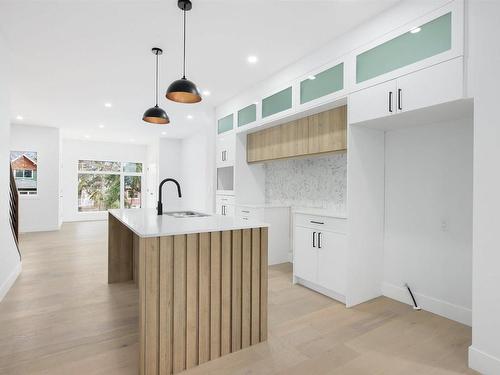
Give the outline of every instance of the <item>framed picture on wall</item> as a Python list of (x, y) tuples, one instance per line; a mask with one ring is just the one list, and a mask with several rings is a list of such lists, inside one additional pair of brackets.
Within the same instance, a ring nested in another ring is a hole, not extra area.
[(11, 151), (10, 156), (10, 162), (17, 188), (20, 195), (37, 195), (37, 152), (31, 151)]

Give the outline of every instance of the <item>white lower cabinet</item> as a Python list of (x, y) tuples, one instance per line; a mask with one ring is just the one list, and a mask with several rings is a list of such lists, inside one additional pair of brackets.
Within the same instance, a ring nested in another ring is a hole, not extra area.
[(234, 216), (235, 214), (234, 198), (233, 196), (221, 195), (217, 195), (216, 198), (216, 214), (226, 216)]
[(291, 258), (290, 254), (291, 250), (290, 237), (290, 208), (286, 206), (282, 207), (278, 207), (247, 205), (236, 205), (236, 212), (235, 216), (243, 220), (260, 221), (269, 224), (268, 253), (268, 264), (270, 265), (290, 262)]
[(344, 295), (346, 291), (346, 248), (347, 242), (345, 234), (330, 232), (326, 231), (318, 232), (318, 267), (317, 280), (318, 284), (330, 290), (332, 290)]
[(345, 230), (346, 219), (326, 218), (295, 214), (293, 271), (295, 281), (305, 286), (345, 303), (346, 286), (347, 250), (347, 242)]
[(293, 263), (294, 267), (294, 275), (308, 281), (317, 282), (318, 254), (317, 248), (312, 243), (313, 239), (317, 232), (316, 232), (311, 229), (297, 226), (295, 229), (294, 242), (294, 259)]

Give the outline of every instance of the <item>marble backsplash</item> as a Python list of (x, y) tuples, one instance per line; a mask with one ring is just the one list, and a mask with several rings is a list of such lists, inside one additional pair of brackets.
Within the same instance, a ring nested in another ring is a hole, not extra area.
[(316, 157), (272, 161), (265, 164), (266, 181), (265, 186), (265, 196), (267, 204), (281, 204), (299, 207), (320, 207), (342, 213), (346, 212), (347, 174), (347, 153), (339, 153), (331, 155)]

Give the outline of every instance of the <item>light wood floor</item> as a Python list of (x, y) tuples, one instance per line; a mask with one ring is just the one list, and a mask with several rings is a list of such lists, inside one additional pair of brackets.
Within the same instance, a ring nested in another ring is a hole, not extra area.
[[(133, 284), (107, 285), (106, 222), (65, 223), (61, 231), (23, 235), (21, 245), (23, 256), (23, 272), (0, 306), (0, 374), (48, 374), (52, 375), (137, 374), (137, 304), (138, 292)], [(337, 302), (297, 285), (291, 285), (291, 265), (271, 266), (269, 274), (269, 341), (238, 352), (183, 373), (187, 375), (202, 374), (260, 375), (273, 374), (370, 374), (474, 374), (467, 367), (467, 349), (471, 340), (471, 328), (426, 312), (414, 312), (410, 307), (386, 298), (380, 298), (348, 310)]]

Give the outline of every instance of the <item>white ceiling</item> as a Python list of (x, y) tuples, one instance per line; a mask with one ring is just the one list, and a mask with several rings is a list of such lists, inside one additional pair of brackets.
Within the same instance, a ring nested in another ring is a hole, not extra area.
[[(143, 143), (166, 132), (165, 136), (181, 138), (207, 125), (214, 106), (242, 91), (394, 4), (398, 0), (333, 0), (329, 1), (271, 0), (193, 0), (193, 10), (188, 13), (187, 26), (188, 30), (187, 77), (212, 93), (201, 104), (185, 105), (168, 102), (163, 95), (170, 82), (180, 77), (182, 57), (182, 12), (177, 8), (176, 0), (59, 0), (0, 0), (0, 30), (10, 47), (12, 64), (12, 121), (18, 115), (25, 117), (21, 123), (60, 127), (65, 137), (100, 140)], [(165, 126), (145, 125), (141, 120), (143, 111), (154, 104), (154, 58), (149, 49), (154, 46), (162, 47), (165, 52), (161, 59), (160, 105), (170, 116), (172, 124)], [(250, 54), (258, 55), (259, 63), (250, 66), (245, 59)], [(104, 108), (104, 102), (112, 102), (113, 108)], [(185, 118), (189, 114), (193, 115), (192, 121)]]

